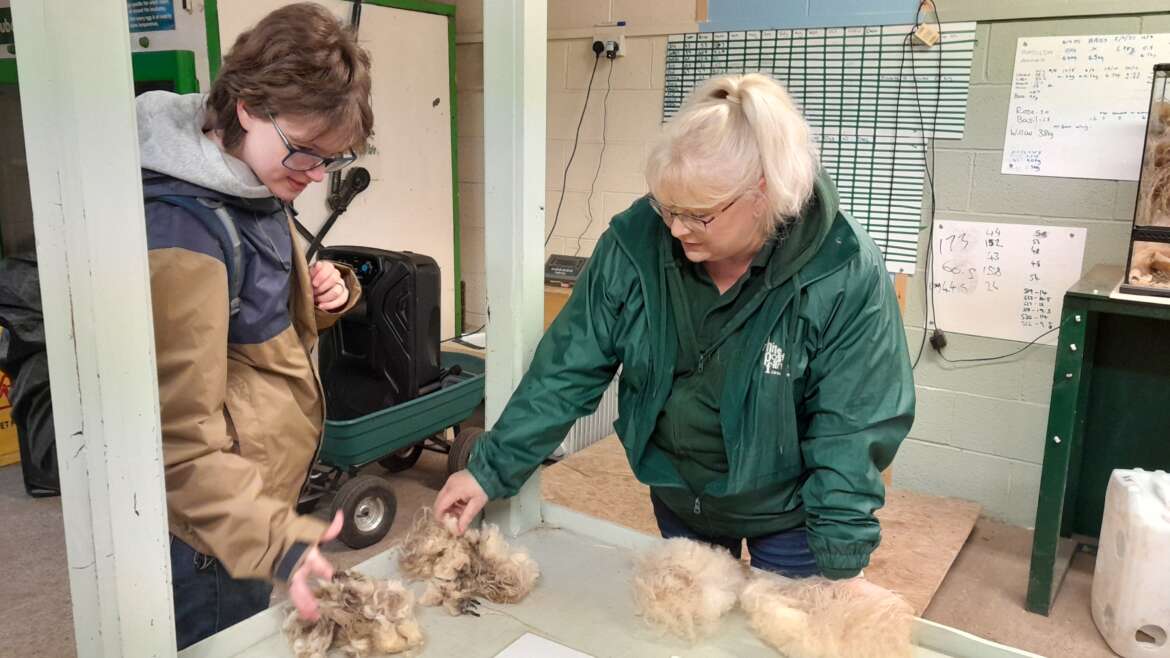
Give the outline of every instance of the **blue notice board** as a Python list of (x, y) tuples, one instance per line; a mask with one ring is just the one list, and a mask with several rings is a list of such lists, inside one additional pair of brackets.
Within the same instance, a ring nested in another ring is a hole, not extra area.
[(175, 21), (174, 0), (128, 0), (129, 29), (130, 33), (175, 30)]

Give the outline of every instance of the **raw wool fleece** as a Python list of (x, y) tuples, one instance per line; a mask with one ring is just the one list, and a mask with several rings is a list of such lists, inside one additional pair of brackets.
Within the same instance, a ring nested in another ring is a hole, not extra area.
[(347, 570), (336, 575), (333, 581), (315, 589), (321, 618), (314, 622), (301, 620), (295, 608), (290, 609), (282, 627), (297, 658), (325, 658), (332, 648), (357, 658), (403, 652), (421, 646), (423, 642), (422, 632), (414, 616), (414, 596), (397, 581), (374, 580), (353, 570)]
[(909, 658), (912, 654), (911, 636), (913, 612), (909, 604), (893, 593), (883, 596), (853, 587), (843, 581), (832, 581), (817, 577), (798, 580), (784, 580), (769, 576), (759, 576), (747, 585), (741, 596), (741, 604), (757, 634), (787, 658)]
[(474, 597), (481, 597), (495, 603), (518, 603), (532, 590), (539, 575), (539, 567), (524, 549), (513, 550), (504, 540), (497, 526), (485, 525), (480, 529), (469, 529), (461, 537), (457, 533), (457, 519), (449, 515), (442, 524), (437, 523), (428, 509), (423, 509), (400, 545), (399, 564), (401, 572), (409, 579), (427, 581), (427, 589), (418, 601), (423, 606), (443, 606), (452, 615), (464, 614), (475, 604)]
[(668, 631), (692, 642), (714, 630), (719, 619), (734, 607), (746, 580), (747, 567), (724, 549), (684, 538), (673, 538), (640, 555), (635, 562), (633, 585), (634, 600), (638, 612), (647, 623), (662, 630)]

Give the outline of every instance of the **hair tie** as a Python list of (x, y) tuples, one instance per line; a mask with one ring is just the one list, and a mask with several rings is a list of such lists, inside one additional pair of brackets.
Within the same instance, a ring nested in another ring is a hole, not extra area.
[(733, 95), (727, 90), (723, 89), (719, 89), (714, 93), (714, 97), (719, 99), (723, 99), (739, 104), (742, 102), (738, 95)]

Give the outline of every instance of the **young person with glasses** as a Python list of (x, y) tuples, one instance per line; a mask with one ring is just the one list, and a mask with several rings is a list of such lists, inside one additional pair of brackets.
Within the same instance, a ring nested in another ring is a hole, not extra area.
[(288, 582), (290, 598), (305, 619), (318, 616), (309, 580), (332, 578), (332, 568), (317, 547), (339, 533), (340, 517), (330, 525), (295, 512), (295, 505), (321, 440), (324, 420), (323, 395), (309, 356), (320, 333), (356, 304), (361, 290), (351, 270), (328, 262), (308, 264), (294, 241), (289, 204), (309, 185), (352, 163), (372, 132), (370, 60), (354, 35), (324, 8), (307, 2), (278, 9), (238, 37), (208, 95), (153, 92), (140, 96), (137, 107), (151, 277), (178, 648), (188, 646), (268, 607), (273, 581)]
[(862, 228), (840, 208), (834, 184), (819, 166), (809, 127), (784, 89), (769, 77), (755, 75), (715, 77), (695, 90), (680, 113), (665, 125), (645, 164), (649, 194), (612, 219), (566, 305), (542, 339), (527, 373), (496, 424), (476, 444), (468, 469), (451, 475), (435, 503), (435, 515), (457, 514), (464, 529), (489, 500), (511, 496), (562, 440), (573, 421), (592, 412), (620, 365), (618, 433), (637, 479), (648, 485), (661, 535), (689, 537), (725, 547), (738, 557), (745, 538), (754, 566), (797, 578), (819, 574), (834, 579), (854, 579), (860, 589), (877, 587), (858, 577), (881, 538), (875, 511), (885, 503), (881, 475), (912, 426), (915, 396), (904, 332), (891, 281), (878, 248)]

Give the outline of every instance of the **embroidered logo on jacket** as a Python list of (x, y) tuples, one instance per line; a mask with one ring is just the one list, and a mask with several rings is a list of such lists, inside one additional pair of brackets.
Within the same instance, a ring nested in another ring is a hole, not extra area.
[(783, 372), (783, 368), (785, 356), (783, 350), (777, 345), (770, 341), (765, 346), (763, 363), (765, 375), (781, 375)]

